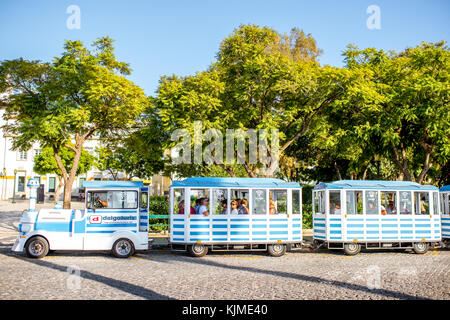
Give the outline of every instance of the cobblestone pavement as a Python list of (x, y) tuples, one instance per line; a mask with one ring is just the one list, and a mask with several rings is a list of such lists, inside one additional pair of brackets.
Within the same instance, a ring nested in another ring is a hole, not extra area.
[[(434, 299), (450, 299), (450, 249), (433, 250), (424, 255), (395, 251), (376, 251), (364, 252), (352, 257), (347, 257), (340, 252), (322, 251), (317, 252), (293, 251), (280, 258), (269, 257), (264, 253), (213, 253), (201, 258), (193, 258), (183, 253), (173, 253), (163, 250), (140, 253), (129, 259), (117, 259), (106, 253), (84, 253), (56, 252), (38, 261), (11, 252), (10, 248), (17, 234), (17, 226), (21, 211), (11, 211), (11, 204), (0, 203), (0, 299), (245, 299)], [(20, 204), (14, 206), (15, 210), (21, 209)]]

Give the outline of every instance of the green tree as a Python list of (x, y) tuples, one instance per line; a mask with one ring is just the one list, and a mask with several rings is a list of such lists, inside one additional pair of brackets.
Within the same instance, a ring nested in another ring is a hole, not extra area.
[[(216, 62), (207, 70), (188, 77), (169, 76), (161, 79), (155, 103), (160, 118), (166, 130), (172, 132), (177, 129), (186, 128), (193, 135), (194, 121), (201, 120), (205, 129), (214, 128), (218, 130), (225, 136), (227, 129), (278, 129), (280, 145), (279, 152), (280, 158), (300, 138), (304, 136), (318, 124), (321, 116), (332, 103), (341, 97), (361, 74), (346, 69), (327, 66), (321, 67), (316, 60), (320, 53), (313, 38), (293, 29), (291, 36), (281, 35), (272, 29), (249, 25), (242, 25), (221, 43)], [(247, 156), (242, 165), (247, 176), (274, 176), (278, 165), (269, 158), (276, 155), (270, 147), (272, 137), (269, 130), (268, 144), (265, 149), (268, 159), (257, 164), (251, 164)], [(219, 166), (231, 176), (236, 176), (233, 164), (220, 162), (213, 158), (213, 165)], [(170, 147), (176, 143), (166, 145)]]
[(126, 176), (125, 179), (129, 180), (135, 177), (148, 179), (156, 173), (163, 171), (164, 167), (164, 152), (163, 145), (165, 140), (168, 139), (168, 134), (162, 128), (152, 109), (148, 108), (140, 117), (139, 122), (136, 129), (131, 132), (126, 136), (122, 136), (117, 138), (111, 137), (102, 140), (102, 146), (97, 148), (97, 152), (96, 167), (100, 170), (109, 172), (115, 181), (118, 179), (118, 174), (123, 172)]
[(409, 48), (400, 53), (386, 52), (372, 48), (363, 50), (350, 46), (345, 53), (347, 67), (351, 70), (360, 70), (369, 75), (370, 80), (360, 86), (342, 102), (340, 110), (344, 116), (338, 117), (335, 113), (333, 121), (339, 121), (340, 126), (349, 129), (347, 136), (349, 140), (364, 146), (355, 150), (365, 151), (371, 148), (370, 154), (393, 161), (403, 179), (423, 183), (430, 169), (439, 169), (444, 167), (450, 155), (450, 125), (449, 88), (450, 54), (449, 49), (443, 41), (438, 43), (424, 43), (413, 48)]
[[(55, 202), (59, 199), (60, 192), (63, 185), (62, 173), (55, 159), (53, 149), (49, 147), (47, 147), (42, 150), (42, 152), (34, 157), (34, 164), (33, 171), (41, 175), (52, 174), (57, 174), (59, 182), (58, 186), (55, 191)], [(79, 163), (76, 174), (77, 175), (83, 174), (88, 172), (92, 166), (94, 162), (94, 156), (90, 155), (86, 150), (82, 149)], [(71, 166), (73, 162), (74, 155), (74, 151), (68, 148), (62, 147), (59, 154), (62, 163), (65, 167), (66, 171), (70, 171)]]
[[(64, 208), (70, 208), (71, 189), (74, 181), (85, 141), (94, 135), (123, 135), (136, 123), (137, 119), (147, 106), (148, 102), (143, 90), (124, 77), (132, 72), (127, 63), (117, 61), (114, 53), (113, 40), (105, 36), (94, 42), (92, 51), (88, 50), (80, 41), (66, 41), (62, 55), (56, 58), (50, 63), (42, 63), (38, 61), (28, 61), (21, 59), (3, 61), (0, 67), (0, 92), (11, 92), (1, 103), (6, 109), (5, 119), (14, 119), (3, 128), (13, 136), (13, 149), (28, 149), (33, 142), (38, 142), (44, 147), (51, 147), (64, 181)], [(68, 171), (62, 162), (60, 153), (63, 146), (74, 151), (74, 159)]]

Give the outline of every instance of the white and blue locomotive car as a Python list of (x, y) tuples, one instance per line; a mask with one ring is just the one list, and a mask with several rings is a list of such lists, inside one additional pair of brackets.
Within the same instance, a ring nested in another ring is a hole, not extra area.
[(417, 253), (425, 253), (431, 245), (439, 243), (441, 239), (441, 218), (439, 214), (439, 203), (438, 188), (407, 181), (372, 181), (342, 180), (329, 183), (320, 183), (313, 190), (313, 212), (314, 242), (319, 245), (327, 245), (329, 249), (343, 249), (346, 254), (351, 255), (359, 253), (362, 247), (369, 249), (391, 248), (396, 249), (412, 249)]
[[(51, 250), (111, 250), (116, 257), (124, 258), (130, 256), (137, 250), (148, 250), (148, 187), (144, 187), (142, 181), (84, 181), (86, 210), (57, 209), (42, 209), (37, 212), (34, 208), (34, 203), (30, 203), (30, 210), (24, 211), (19, 224), (19, 236), (11, 250), (21, 252), (25, 251), (28, 256), (34, 258), (42, 258)], [(33, 201), (33, 196), (29, 198)]]

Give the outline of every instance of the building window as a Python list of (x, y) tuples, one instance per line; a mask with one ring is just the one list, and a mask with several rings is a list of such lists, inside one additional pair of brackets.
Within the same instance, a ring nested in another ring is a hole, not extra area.
[(79, 193), (84, 193), (85, 189), (84, 190), (83, 184), (86, 180), (86, 178), (79, 178)]
[(20, 192), (24, 192), (25, 190), (25, 177), (23, 176), (19, 176), (18, 179), (17, 191)]
[(27, 159), (27, 151), (18, 151), (17, 154), (17, 160), (22, 161), (28, 160)]
[(56, 178), (54, 177), (49, 177), (48, 184), (48, 192), (55, 192), (55, 188)]
[(42, 150), (40, 149), (35, 149), (34, 152), (34, 156), (37, 156), (41, 154), (42, 152)]

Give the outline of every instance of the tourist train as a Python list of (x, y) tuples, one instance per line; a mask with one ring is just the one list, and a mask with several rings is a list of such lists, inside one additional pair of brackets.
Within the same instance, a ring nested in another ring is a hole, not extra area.
[[(173, 251), (183, 250), (196, 257), (204, 256), (209, 251), (266, 251), (269, 255), (277, 257), (284, 255), (286, 251), (308, 247), (312, 249), (323, 248), (343, 250), (346, 255), (355, 255), (362, 249), (404, 249), (424, 254), (429, 248), (448, 245), (450, 234), (450, 186), (439, 189), (433, 186), (404, 181), (373, 181), (345, 180), (317, 184), (312, 191), (313, 244), (304, 243), (302, 223), (302, 188), (298, 183), (269, 178), (240, 178), (194, 177), (174, 182), (169, 189), (170, 246)], [(37, 181), (30, 179), (27, 186), (31, 188), (30, 208), (23, 213), (19, 225), (19, 236), (11, 249), (15, 252), (24, 252), (31, 258), (41, 258), (56, 250), (108, 250), (116, 257), (126, 258), (138, 251), (149, 250), (149, 189), (140, 181), (84, 181), (85, 195), (85, 210), (73, 210), (60, 208), (35, 210)]]

